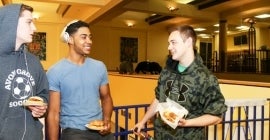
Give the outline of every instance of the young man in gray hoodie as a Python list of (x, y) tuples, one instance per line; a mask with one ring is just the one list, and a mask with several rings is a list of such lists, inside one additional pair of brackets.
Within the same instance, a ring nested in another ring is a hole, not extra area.
[(25, 47), (25, 43), (29, 43), (32, 42), (33, 35), (36, 28), (33, 22), (32, 12), (34, 8), (21, 4), (10, 4), (0, 8), (0, 69), (0, 107), (1, 105), (0, 114), (0, 140), (43, 140), (42, 125), (38, 118), (43, 116), (46, 112), (47, 106), (23, 106), (23, 104), (30, 96), (39, 96), (46, 102), (48, 102), (48, 83), (46, 75), (40, 62), (37, 57), (26, 51)]

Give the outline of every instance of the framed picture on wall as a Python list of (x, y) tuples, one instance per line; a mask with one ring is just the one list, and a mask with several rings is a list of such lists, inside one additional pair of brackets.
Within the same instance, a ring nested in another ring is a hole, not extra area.
[(120, 60), (121, 62), (126, 61), (132, 62), (136, 63), (138, 60), (138, 38), (124, 37), (120, 37)]
[(28, 43), (27, 45), (28, 47), (28, 51), (37, 56), (41, 60), (46, 60), (46, 32), (35, 32), (33, 36), (33, 40), (32, 43)]
[(235, 46), (240, 45), (244, 45), (248, 44), (248, 42), (247, 35), (242, 35), (238, 36), (235, 36), (234, 39), (234, 44)]

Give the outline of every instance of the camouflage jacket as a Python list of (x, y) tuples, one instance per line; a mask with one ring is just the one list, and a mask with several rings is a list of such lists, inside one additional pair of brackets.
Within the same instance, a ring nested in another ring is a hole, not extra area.
[[(168, 59), (166, 67), (162, 71), (159, 78), (157, 86), (155, 90), (156, 98), (161, 102), (165, 102), (167, 97), (173, 100), (186, 108), (189, 112), (186, 119), (196, 118), (204, 114), (210, 114), (218, 116), (222, 116), (227, 109), (224, 97), (221, 92), (217, 78), (204, 66), (201, 57), (197, 54), (195, 59), (190, 66), (186, 68), (186, 70), (180, 73), (177, 69), (178, 65), (178, 61)], [(205, 127), (183, 127), (185, 128), (177, 127), (176, 129), (172, 129), (161, 120), (161, 118), (157, 117), (154, 124), (155, 126), (155, 132), (154, 139), (157, 140), (205, 140)]]

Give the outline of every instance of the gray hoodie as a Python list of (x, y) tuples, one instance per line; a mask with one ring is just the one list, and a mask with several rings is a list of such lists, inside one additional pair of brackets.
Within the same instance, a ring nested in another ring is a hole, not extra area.
[(48, 83), (45, 72), (40, 62), (37, 57), (26, 51), (24, 43), (19, 50), (15, 52), (15, 47), (17, 28), (21, 4), (12, 4), (0, 8), (0, 107), (0, 140), (41, 140), (43, 136), (42, 135), (42, 125), (37, 118), (33, 118), (30, 111), (25, 107), (21, 104), (27, 99), (32, 96), (39, 96), (43, 98), (48, 103)]

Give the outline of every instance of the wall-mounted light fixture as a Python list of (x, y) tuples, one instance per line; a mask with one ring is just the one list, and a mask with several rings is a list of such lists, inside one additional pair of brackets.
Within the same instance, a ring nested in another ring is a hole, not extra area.
[(254, 18), (246, 18), (242, 20), (246, 23), (250, 23), (255, 24), (256, 22)]

